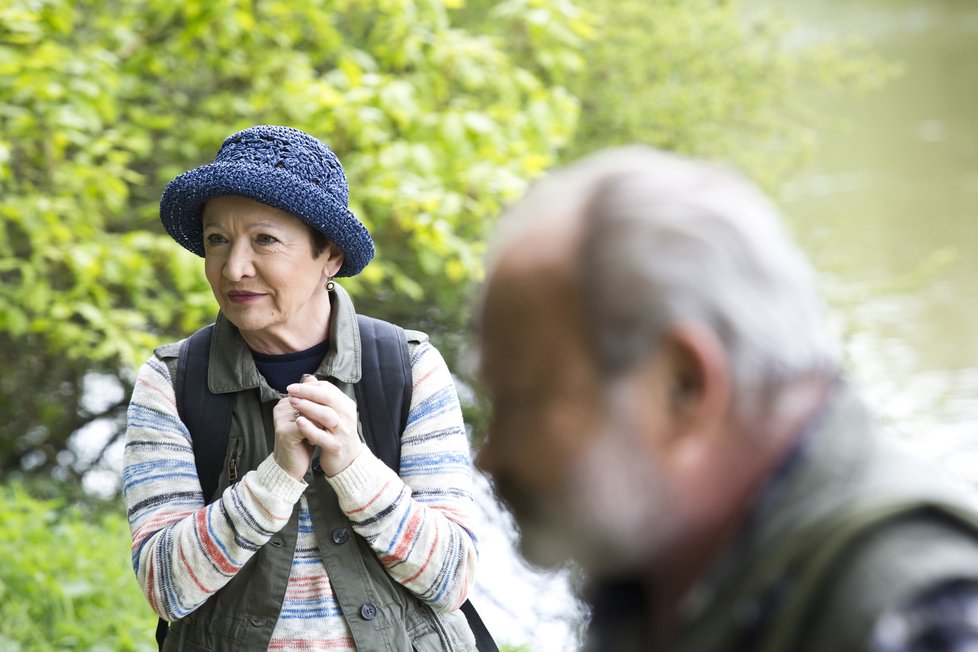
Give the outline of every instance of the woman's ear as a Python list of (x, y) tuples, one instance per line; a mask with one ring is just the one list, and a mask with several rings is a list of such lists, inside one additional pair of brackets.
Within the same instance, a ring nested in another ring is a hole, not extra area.
[(324, 278), (329, 279), (335, 277), (337, 273), (342, 266), (344, 259), (343, 253), (336, 244), (330, 243), (325, 251), (325, 258), (323, 272)]

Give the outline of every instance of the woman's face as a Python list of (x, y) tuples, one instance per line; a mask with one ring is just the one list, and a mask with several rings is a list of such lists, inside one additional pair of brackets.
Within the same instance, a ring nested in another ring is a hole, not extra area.
[(329, 299), (323, 283), (342, 266), (342, 254), (332, 244), (318, 257), (313, 257), (312, 238), (306, 225), (288, 213), (245, 197), (231, 195), (218, 197), (207, 202), (203, 212), (203, 228), (206, 277), (223, 313), (240, 331), (248, 344), (264, 353), (277, 353), (306, 348), (321, 341), (326, 333)]

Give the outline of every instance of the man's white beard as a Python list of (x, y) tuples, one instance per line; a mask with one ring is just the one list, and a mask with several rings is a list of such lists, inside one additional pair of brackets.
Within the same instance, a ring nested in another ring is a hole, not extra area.
[(679, 512), (659, 463), (651, 458), (631, 415), (626, 400), (621, 395), (612, 397), (611, 417), (594, 437), (592, 445), (577, 461), (561, 501), (536, 505), (538, 519), (521, 525), (521, 549), (529, 562), (545, 567), (554, 567), (572, 559), (592, 578), (611, 575), (652, 563), (675, 538), (680, 527)]

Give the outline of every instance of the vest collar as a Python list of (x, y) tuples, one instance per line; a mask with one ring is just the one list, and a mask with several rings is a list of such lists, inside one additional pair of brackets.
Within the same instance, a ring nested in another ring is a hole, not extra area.
[(856, 390), (845, 379), (839, 379), (831, 390), (827, 402), (777, 470), (760, 490), (734, 538), (720, 553), (700, 580), (689, 592), (680, 607), (680, 618), (687, 624), (701, 613), (716, 596), (717, 592), (743, 569), (744, 560), (753, 558), (757, 550), (764, 549), (796, 527), (798, 523), (823, 512), (828, 504), (845, 494), (861, 476), (861, 469), (868, 463), (869, 452), (876, 444), (878, 435), (873, 418)]
[[(250, 350), (237, 329), (223, 314), (219, 312), (215, 325), (208, 367), (208, 384), (210, 391), (216, 394), (228, 393), (259, 388), (264, 401), (282, 396), (269, 387), (257, 370)], [(322, 379), (329, 378), (339, 382), (353, 384), (361, 379), (361, 341), (354, 306), (347, 292), (337, 284), (331, 298), (331, 311), (328, 337), (331, 345), (315, 374)]]

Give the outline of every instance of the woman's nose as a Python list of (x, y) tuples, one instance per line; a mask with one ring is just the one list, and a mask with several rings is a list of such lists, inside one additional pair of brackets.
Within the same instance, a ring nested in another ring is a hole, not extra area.
[(254, 266), (252, 256), (252, 252), (248, 242), (240, 240), (232, 245), (229, 252), (228, 258), (225, 263), (223, 272), (226, 278), (231, 281), (237, 281), (243, 278), (247, 278), (254, 275)]

